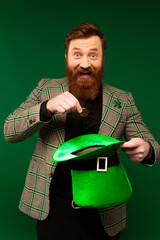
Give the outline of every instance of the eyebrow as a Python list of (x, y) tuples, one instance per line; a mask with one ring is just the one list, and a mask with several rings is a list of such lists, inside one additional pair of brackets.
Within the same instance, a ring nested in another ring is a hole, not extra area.
[[(98, 51), (98, 49), (96, 48), (92, 48), (94, 49), (90, 49), (90, 51)], [(79, 48), (73, 48), (73, 52), (75, 50), (82, 50)]]
[(93, 51), (98, 51), (98, 49), (96, 48), (92, 48), (94, 49), (89, 49)]

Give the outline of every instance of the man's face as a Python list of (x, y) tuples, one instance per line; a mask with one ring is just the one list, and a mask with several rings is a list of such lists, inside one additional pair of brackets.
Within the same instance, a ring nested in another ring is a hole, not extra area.
[(70, 91), (75, 97), (87, 100), (88, 99), (92, 100), (95, 99), (99, 92), (99, 89), (102, 82), (102, 78), (104, 70), (104, 63), (102, 47), (101, 41), (99, 37), (97, 36), (93, 36), (83, 39), (77, 39), (71, 40), (69, 46), (68, 50), (68, 54), (66, 56), (66, 72), (68, 77), (69, 87)]

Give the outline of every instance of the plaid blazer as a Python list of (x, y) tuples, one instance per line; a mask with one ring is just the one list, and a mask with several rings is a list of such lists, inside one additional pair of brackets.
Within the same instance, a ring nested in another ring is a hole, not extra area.
[[(9, 115), (5, 122), (4, 133), (6, 141), (14, 143), (19, 142), (24, 140), (39, 130), (39, 136), (36, 147), (31, 160), (27, 174), (24, 188), (19, 205), (20, 210), (25, 213), (36, 219), (43, 220), (48, 216), (49, 210), (49, 193), (50, 183), (57, 164), (51, 161), (51, 157), (54, 151), (64, 142), (65, 130), (66, 114), (55, 114), (49, 122), (40, 122), (40, 109), (41, 103), (48, 99), (50, 99), (68, 90), (68, 85), (67, 78), (61, 79), (42, 79), (37, 86), (31, 93), (25, 102), (22, 103), (13, 113)], [(103, 92), (102, 115), (101, 124), (98, 133), (114, 137), (121, 140), (123, 135), (127, 141), (134, 137), (139, 137), (150, 142), (155, 150), (155, 164), (159, 157), (160, 149), (158, 144), (150, 133), (148, 129), (142, 121), (141, 116), (136, 107), (133, 98), (131, 94), (113, 87), (103, 82)], [(99, 213), (106, 232), (112, 237), (125, 227), (126, 221), (126, 207), (124, 203), (122, 205), (106, 209), (99, 210)], [(120, 108), (115, 104), (115, 100), (120, 102)]]

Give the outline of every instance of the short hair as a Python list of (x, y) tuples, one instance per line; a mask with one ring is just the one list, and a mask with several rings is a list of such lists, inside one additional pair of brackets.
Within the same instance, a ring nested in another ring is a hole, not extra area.
[(100, 38), (102, 45), (103, 56), (105, 56), (105, 52), (107, 45), (106, 41), (103, 35), (103, 33), (97, 26), (97, 25), (90, 23), (82, 23), (74, 28), (68, 33), (64, 42), (65, 42), (65, 53), (67, 54), (68, 52), (69, 44), (71, 40), (81, 38), (83, 39), (86, 38), (93, 36), (98, 36)]

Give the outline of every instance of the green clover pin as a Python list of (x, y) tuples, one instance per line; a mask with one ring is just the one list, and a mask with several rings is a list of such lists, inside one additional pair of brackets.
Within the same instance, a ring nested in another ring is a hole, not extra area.
[(118, 100), (114, 100), (114, 105), (115, 103), (114, 107), (116, 107), (121, 108), (122, 106), (121, 107), (121, 102)]

